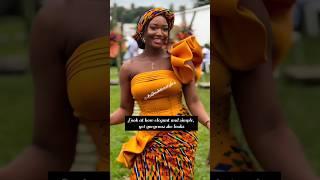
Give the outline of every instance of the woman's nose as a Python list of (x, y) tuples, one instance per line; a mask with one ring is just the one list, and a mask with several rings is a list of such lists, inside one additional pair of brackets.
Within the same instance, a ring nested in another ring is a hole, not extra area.
[(164, 33), (163, 30), (160, 28), (156, 30), (156, 35), (162, 35), (163, 37)]

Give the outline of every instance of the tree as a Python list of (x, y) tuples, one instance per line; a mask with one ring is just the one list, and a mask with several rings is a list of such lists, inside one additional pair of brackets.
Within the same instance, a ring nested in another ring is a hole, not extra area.
[[(112, 22), (132, 23), (137, 23), (138, 19), (143, 13), (153, 7), (134, 7), (134, 9), (129, 9), (126, 8), (122, 6), (118, 6), (115, 4), (111, 9), (112, 18)], [(111, 24), (114, 25), (114, 23)], [(132, 8), (132, 6), (130, 7)]]
[(194, 7), (198, 7), (203, 6), (209, 4), (210, 4), (210, 0), (196, 0)]
[(134, 10), (135, 8), (135, 7), (134, 3), (131, 3), (131, 10)]
[(171, 3), (169, 9), (170, 11), (174, 11), (174, 5), (175, 4)]
[(36, 13), (37, 9), (41, 8), (37, 6), (39, 6), (39, 1), (36, 1), (22, 0), (20, 4), (21, 6), (22, 15), (24, 19), (25, 25), (27, 31), (25, 32), (29, 33), (31, 29), (32, 23), (32, 21)]

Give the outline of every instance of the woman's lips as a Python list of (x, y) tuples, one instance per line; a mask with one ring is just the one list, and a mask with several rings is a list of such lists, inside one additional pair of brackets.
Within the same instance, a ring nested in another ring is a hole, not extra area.
[(163, 40), (158, 38), (154, 39), (153, 38), (153, 42), (157, 44), (163, 44)]

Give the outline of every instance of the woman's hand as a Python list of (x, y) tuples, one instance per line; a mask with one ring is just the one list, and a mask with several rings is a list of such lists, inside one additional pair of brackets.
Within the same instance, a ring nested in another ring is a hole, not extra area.
[(206, 126), (209, 130), (210, 128), (210, 121), (209, 119), (206, 123)]
[(118, 110), (113, 113), (112, 114), (110, 117), (110, 125), (115, 125), (123, 123), (126, 115), (128, 115), (131, 113), (126, 112), (126, 110), (120, 107)]

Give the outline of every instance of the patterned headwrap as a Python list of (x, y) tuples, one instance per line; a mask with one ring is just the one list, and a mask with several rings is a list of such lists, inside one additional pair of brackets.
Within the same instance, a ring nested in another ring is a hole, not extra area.
[(163, 8), (154, 8), (145, 12), (143, 16), (142, 15), (137, 25), (137, 30), (133, 38), (137, 41), (139, 48), (143, 49), (145, 48), (145, 44), (142, 40), (143, 33), (145, 29), (145, 26), (148, 25), (151, 20), (155, 17), (160, 15), (164, 17), (167, 20), (169, 31), (172, 29), (174, 22), (174, 13), (167, 9)]

